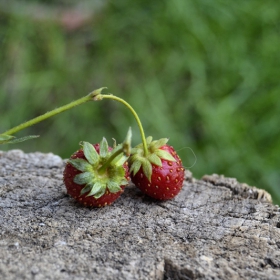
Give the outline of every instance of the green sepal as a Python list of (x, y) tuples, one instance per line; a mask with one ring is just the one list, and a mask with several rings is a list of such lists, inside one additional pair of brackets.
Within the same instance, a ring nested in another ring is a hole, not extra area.
[(117, 166), (122, 166), (128, 159), (128, 157), (127, 157), (122, 154), (121, 154), (115, 158), (112, 162), (112, 164), (116, 165)]
[(116, 165), (120, 166), (124, 166), (122, 165), (127, 161), (129, 157), (127, 157), (123, 155), (122, 158), (121, 158), (117, 161)]
[(83, 159), (78, 158), (76, 159), (69, 159), (68, 162), (69, 163), (74, 167), (80, 171), (84, 172), (92, 170), (92, 167), (90, 163)]
[(140, 154), (138, 155), (143, 154), (143, 149), (136, 148), (139, 146), (137, 146), (131, 149), (131, 154), (133, 155)]
[(98, 163), (99, 161), (99, 156), (97, 152), (93, 146), (93, 145), (88, 142), (84, 142), (82, 143), (83, 147), (84, 154), (86, 158), (91, 165), (94, 165)]
[(103, 196), (105, 194), (106, 188), (104, 187), (105, 188), (101, 188), (101, 190), (97, 193), (94, 195), (94, 198), (98, 199), (99, 198)]
[[(123, 153), (121, 153), (113, 159), (110, 165), (114, 165), (119, 166), (123, 165), (127, 160), (128, 158), (126, 155), (125, 157)], [(117, 145), (110, 153), (111, 155), (116, 153), (122, 150), (123, 150), (123, 145), (121, 144)]]
[(148, 159), (146, 158), (141, 158), (142, 166), (143, 171), (145, 176), (147, 177), (149, 181), (151, 181), (152, 169), (152, 165)]
[(123, 166), (117, 166), (116, 169), (115, 173), (116, 172), (115, 174), (118, 174), (118, 176), (125, 177), (125, 170)]
[(93, 173), (91, 172), (82, 172), (84, 173), (77, 174), (74, 178), (74, 182), (77, 184), (82, 185), (91, 183), (93, 178)]
[(80, 195), (82, 195), (90, 191), (92, 186), (91, 184), (88, 184), (81, 190)]
[(1, 134), (0, 137), (0, 144), (11, 144), (18, 143), (32, 139), (37, 138), (40, 136), (38, 135), (32, 135), (19, 138), (17, 138), (13, 136), (9, 135)]
[(169, 161), (173, 161), (175, 162), (176, 160), (169, 152), (162, 150), (159, 149), (155, 151), (155, 154), (162, 159)]
[(123, 156), (122, 152), (121, 154), (120, 154), (113, 159), (110, 164), (111, 165), (117, 165), (117, 163)]
[(97, 182), (93, 184), (90, 184), (92, 183), (86, 185), (81, 191), (80, 195), (82, 195), (88, 192), (87, 197), (92, 196), (97, 199), (104, 195), (105, 193), (106, 187), (107, 186), (101, 183)]
[(93, 197), (97, 198), (96, 196), (97, 194), (102, 192), (104, 190), (103, 194), (100, 196), (98, 198), (102, 196), (105, 192), (105, 187), (102, 183), (98, 182), (95, 182), (97, 183), (93, 183), (95, 184), (91, 186), (91, 189), (87, 196), (87, 197), (90, 196), (95, 196)]
[(100, 144), (100, 157), (105, 158), (108, 154), (108, 143), (106, 139), (106, 138), (103, 137), (103, 138)]
[(136, 174), (140, 169), (142, 164), (141, 161), (137, 160), (134, 161), (133, 160), (130, 168), (130, 172), (133, 173), (133, 176), (137, 175)]
[(153, 138), (151, 137), (153, 136), (148, 136), (146, 139), (147, 145), (151, 144)]
[(153, 164), (158, 166), (162, 166), (162, 162), (159, 156), (157, 156), (154, 152), (153, 154), (149, 154), (147, 157), (148, 160)]
[(121, 186), (126, 185), (128, 184), (128, 180), (124, 179), (122, 181), (121, 179), (120, 185), (123, 185)]
[(116, 193), (122, 190), (118, 183), (109, 181), (107, 185), (107, 187), (111, 193)]
[(167, 138), (161, 138), (161, 139), (151, 142), (150, 147), (154, 150), (158, 149), (163, 146), (167, 143), (169, 139)]

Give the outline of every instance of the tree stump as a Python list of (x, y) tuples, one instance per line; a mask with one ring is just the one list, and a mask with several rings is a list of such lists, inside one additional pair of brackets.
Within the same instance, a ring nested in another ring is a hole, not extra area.
[(19, 150), (12, 150), (8, 152), (0, 152), (0, 271), (1, 279), (146, 279), (280, 279), (280, 208), (272, 204), (270, 195), (265, 191), (239, 183), (236, 179), (223, 177), (215, 174), (205, 176), (200, 180), (193, 178), (191, 173), (187, 170), (183, 189), (178, 196), (171, 200), (163, 202), (156, 201), (145, 196), (132, 184), (127, 187), (123, 195), (110, 206), (96, 209), (82, 207), (67, 195), (62, 179), (62, 175), (65, 162), (58, 156), (51, 154), (34, 153), (26, 154)]

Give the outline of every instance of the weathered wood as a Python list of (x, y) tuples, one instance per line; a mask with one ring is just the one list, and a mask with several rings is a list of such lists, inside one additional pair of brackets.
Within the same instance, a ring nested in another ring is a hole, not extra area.
[(175, 199), (164, 202), (155, 201), (146, 197), (132, 185), (128, 186), (123, 195), (111, 206), (99, 209), (84, 208), (76, 203), (66, 193), (62, 180), (62, 172), (65, 162), (53, 154), (32, 153), (26, 154), (18, 150), (13, 150), (8, 152), (0, 152), (0, 271), (1, 279), (166, 279), (280, 279), (280, 209), (270, 202), (270, 195), (264, 191), (239, 183), (235, 180), (216, 175), (204, 176), (202, 180), (195, 180), (190, 172), (186, 172), (186, 179), (183, 190)]

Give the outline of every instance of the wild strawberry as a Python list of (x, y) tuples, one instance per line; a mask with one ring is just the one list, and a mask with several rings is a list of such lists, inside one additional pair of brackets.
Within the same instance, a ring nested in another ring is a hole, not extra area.
[(160, 200), (164, 200), (172, 198), (179, 193), (182, 187), (184, 178), (184, 169), (181, 160), (172, 147), (166, 144), (169, 140), (165, 138), (156, 141), (152, 141), (152, 137), (145, 138), (144, 130), (140, 120), (137, 114), (130, 104), (118, 97), (111, 94), (105, 95), (98, 91), (94, 96), (93, 100), (97, 101), (105, 99), (111, 99), (119, 102), (123, 104), (131, 111), (137, 122), (140, 132), (142, 140), (142, 144), (140, 144), (133, 149), (132, 150), (132, 155), (129, 159), (130, 171), (132, 182), (146, 194), (152, 197)]
[(85, 206), (98, 207), (109, 205), (119, 197), (128, 183), (129, 179), (129, 174), (128, 165), (126, 161), (130, 153), (130, 147), (131, 133), (130, 129), (127, 137), (123, 144), (117, 146), (113, 149), (109, 147), (105, 138), (98, 144), (93, 145), (87, 142), (81, 142), (82, 148), (73, 154), (66, 165), (64, 172), (64, 181), (68, 194)]
[(184, 169), (181, 160), (173, 148), (172, 146), (166, 145), (168, 139), (164, 138), (156, 141), (152, 141), (152, 137), (148, 137), (146, 140), (148, 153), (145, 156), (144, 151), (143, 144), (141, 144), (132, 149), (132, 154), (129, 160), (131, 176), (132, 182), (143, 192), (153, 198), (160, 200), (164, 200), (171, 199), (179, 193), (183, 185), (184, 177)]

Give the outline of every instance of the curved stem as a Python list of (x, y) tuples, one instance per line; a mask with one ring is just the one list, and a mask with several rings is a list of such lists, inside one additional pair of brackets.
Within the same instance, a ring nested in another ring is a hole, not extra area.
[(99, 94), (94, 97), (95, 100), (102, 100), (103, 98), (112, 99), (120, 102), (126, 106), (131, 112), (134, 116), (137, 122), (140, 132), (142, 140), (144, 153), (144, 157), (148, 155), (148, 149), (147, 144), (143, 127), (139, 118), (137, 114), (130, 104), (121, 98), (118, 97), (111, 94), (106, 95), (100, 94)]
[(38, 123), (46, 119), (63, 112), (81, 104), (91, 100), (97, 95), (100, 94), (103, 88), (102, 88), (92, 92), (86, 96), (79, 99), (61, 107), (55, 109), (35, 118), (30, 120), (15, 127), (4, 132), (3, 134), (10, 135), (11, 135), (19, 131)]

